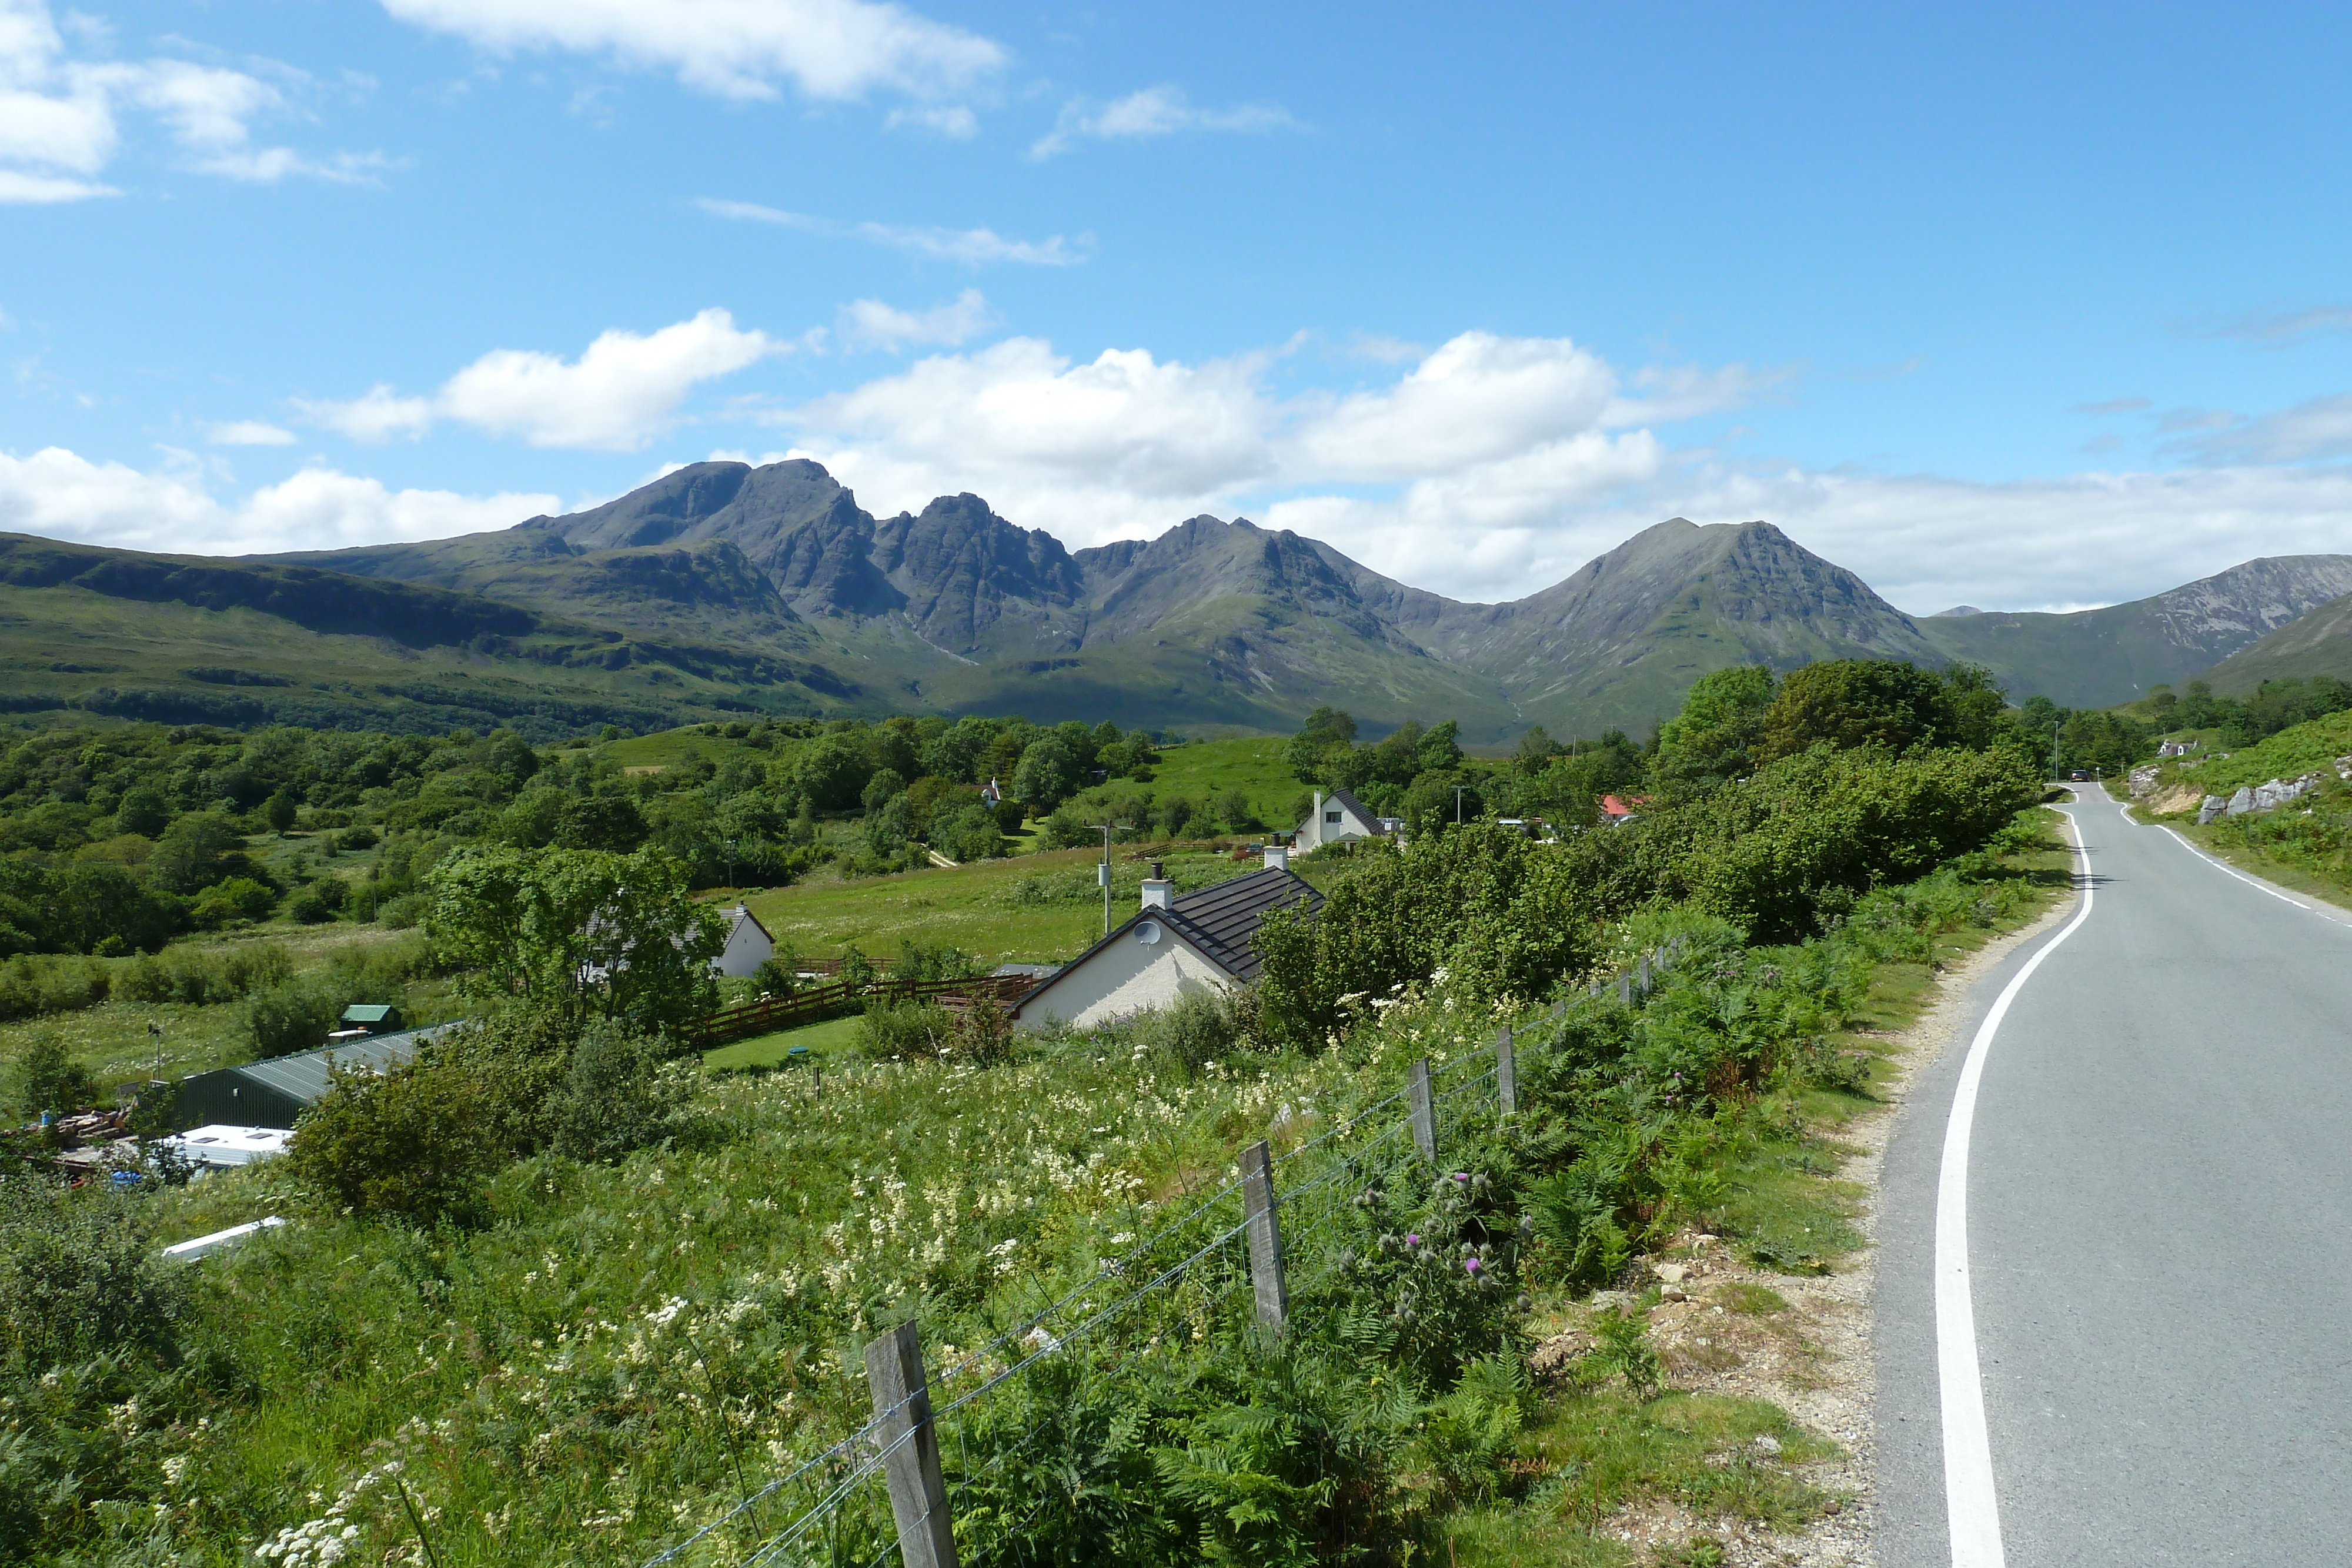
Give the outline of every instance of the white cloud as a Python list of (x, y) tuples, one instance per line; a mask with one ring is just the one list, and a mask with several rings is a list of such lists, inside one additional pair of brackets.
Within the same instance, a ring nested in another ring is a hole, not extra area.
[(118, 463), (97, 463), (53, 446), (22, 459), (0, 453), (0, 528), (104, 546), (173, 553), (251, 553), (332, 549), (386, 540), (430, 538), (506, 527), (562, 506), (554, 495), (518, 494), (472, 497), (441, 490), (391, 490), (377, 480), (314, 468), (226, 506), (211, 496), (192, 469), (143, 472)]
[(1290, 113), (1277, 105), (1242, 105), (1223, 109), (1202, 109), (1192, 104), (1182, 90), (1170, 84), (1145, 89), (1104, 105), (1079, 99), (1063, 106), (1054, 131), (1032, 145), (1031, 155), (1043, 159), (1067, 150), (1076, 139), (1132, 140), (1170, 135), (1191, 130), (1256, 133), (1298, 128)]
[(935, 494), (973, 489), (1024, 526), (1047, 528), (1075, 546), (1157, 533), (1182, 516), (1261, 505), (1260, 519), (1299, 528), (1373, 565), (1446, 591), (1463, 591), (1515, 536), (1554, 527), (1565, 508), (1654, 476), (1664, 450), (1650, 433), (1605, 430), (1619, 379), (1605, 362), (1569, 340), (1507, 338), (1474, 331), (1432, 350), (1386, 385), (1346, 396), (1278, 397), (1265, 385), (1267, 355), (1188, 364), (1117, 350), (1076, 364), (1037, 339), (1014, 338), (971, 354), (940, 355), (783, 416), (803, 435), (803, 454), (824, 461), (880, 511), (920, 507)]
[(1057, 234), (1039, 242), (1008, 239), (985, 227), (959, 230), (947, 227), (888, 225), (872, 221), (848, 224), (746, 202), (702, 198), (696, 204), (713, 216), (770, 224), (826, 237), (852, 237), (932, 258), (974, 266), (1001, 262), (1044, 266), (1076, 266), (1088, 258), (1094, 244), (1091, 234), (1071, 237)]
[(494, 350), (457, 372), (432, 397), (404, 396), (381, 383), (355, 401), (300, 403), (308, 416), (354, 439), (371, 442), (423, 435), (437, 420), (454, 419), (496, 435), (519, 435), (535, 446), (613, 451), (637, 450), (661, 427), (696, 384), (731, 373), (790, 346), (758, 330), (739, 330), (728, 311), (713, 308), (646, 336), (617, 329), (600, 334), (575, 362), (533, 350)]
[(987, 37), (872, 0), (384, 0), (387, 11), (404, 21), (461, 37), (490, 49), (553, 48), (611, 57), (625, 65), (668, 68), (691, 88), (730, 99), (773, 99), (782, 81), (817, 100), (856, 100), (879, 88), (924, 101), (954, 99), (981, 87), (1005, 65), (1005, 48)]
[[(121, 193), (96, 179), (119, 152), (121, 110), (136, 110), (152, 115), (196, 171), (249, 182), (273, 182), (297, 173), (343, 181), (363, 180), (387, 164), (376, 154), (340, 154), (320, 162), (287, 148), (255, 145), (251, 122), (292, 111), (280, 89), (244, 72), (167, 58), (133, 62), (73, 58), (45, 0), (0, 0), (0, 204), (58, 203)], [(84, 42), (104, 44), (103, 29), (79, 28)]]
[(2239, 466), (2137, 473), (2094, 473), (2000, 483), (1860, 473), (1708, 471), (1680, 476), (1654, 494), (1697, 522), (1770, 519), (1808, 548), (1856, 572), (1890, 601), (1913, 613), (1931, 613), (1956, 602), (2013, 610), (2078, 607), (2121, 601), (2161, 591), (2255, 557), (2305, 553), (2352, 553), (2352, 469)]
[(211, 425), (206, 432), (206, 441), (217, 445), (259, 446), (295, 444), (298, 439), (294, 434), (273, 424), (259, 421), (238, 421)]
[(2315, 399), (2291, 408), (2247, 419), (2221, 411), (2204, 412), (2186, 411), (2166, 417), (2162, 427), (2172, 432), (2204, 431), (2204, 434), (2184, 439), (2185, 447), (2211, 462), (2288, 463), (2352, 456), (2352, 395), (2340, 394)]
[[(1775, 392), (1787, 375), (1741, 368), (1620, 371), (1572, 341), (1463, 333), (1359, 392), (1280, 397), (1266, 384), (1270, 355), (1187, 364), (1121, 350), (1079, 362), (1023, 337), (968, 353), (939, 354), (781, 417), (797, 434), (793, 454), (824, 462), (877, 513), (919, 508), (935, 495), (971, 489), (1022, 526), (1047, 528), (1074, 547), (1155, 534), (1200, 511), (1297, 529), (1405, 582), (1474, 601), (1517, 599), (1552, 585), (1641, 529), (1677, 514), (1703, 523), (1768, 519), (1909, 611), (1923, 614), (1958, 601), (2012, 610), (2095, 604), (2148, 595), (2263, 554), (2352, 551), (2352, 466), (2210, 466), (2167, 473), (2088, 474), (2002, 484), (1749, 464), (1668, 444), (1664, 425)], [(2258, 422), (2232, 417), (2223, 437), (2299, 454), (2352, 446), (2352, 401), (2327, 400)]]
[(860, 299), (840, 308), (836, 335), (850, 347), (871, 347), (893, 352), (905, 346), (938, 344), (954, 346), (961, 344), (992, 323), (992, 314), (978, 289), (966, 288), (954, 302), (920, 313), (901, 310), (877, 300)]

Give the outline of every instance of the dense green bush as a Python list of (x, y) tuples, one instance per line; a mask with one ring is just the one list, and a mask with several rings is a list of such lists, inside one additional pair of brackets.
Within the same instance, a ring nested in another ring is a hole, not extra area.
[(1718, 791), (1680, 821), (1662, 822), (1652, 831), (1685, 838), (1666, 888), (1744, 927), (1758, 940), (1786, 940), (1815, 929), (1824, 894), (1856, 894), (1875, 885), (1915, 879), (1947, 859), (1981, 847), (2039, 797), (2040, 782), (2023, 755), (2005, 748), (1981, 752), (1950, 748), (1903, 756), (1867, 747), (1841, 752), (1820, 747), (1767, 766), (1744, 785)]
[(278, 903), (277, 890), (250, 877), (229, 877), (198, 893), (191, 907), (191, 919), (199, 928), (213, 930), (267, 918)]
[(45, 958), (18, 956), (0, 965), (0, 1022), (58, 1012), (74, 1011), (104, 1004), (113, 989), (111, 974), (104, 964), (90, 959)]
[(1270, 1042), (1298, 1049), (1318, 1049), (1373, 998), (1386, 1000), (1445, 968), (1474, 998), (1538, 998), (1592, 962), (1600, 934), (1567, 857), (1487, 821), (1414, 839), (1402, 852), (1385, 843), (1365, 846), (1333, 885), (1320, 915), (1285, 912), (1267, 920), (1256, 941), (1265, 964), (1259, 988), (1263, 1028)]
[(247, 1005), (247, 1022), (255, 1061), (317, 1049), (335, 1028), (345, 1003), (340, 991), (312, 980), (288, 983), (254, 997)]
[(302, 1115), (288, 1147), (286, 1172), (349, 1212), (421, 1224), (471, 1221), (482, 1213), (485, 1183), (508, 1154), (482, 1132), (488, 1095), (471, 1063), (428, 1050), (411, 1062), (379, 1075), (364, 1068), (334, 1068), (327, 1094)]
[(180, 946), (133, 960), (122, 971), (114, 989), (127, 999), (146, 1003), (218, 1004), (283, 986), (293, 975), (292, 958), (284, 947), (273, 943), (241, 942), (228, 947), (205, 951)]
[(5, 1082), (6, 1104), (17, 1116), (28, 1120), (46, 1112), (68, 1113), (96, 1103), (100, 1091), (89, 1066), (72, 1057), (56, 1033), (44, 1030), (26, 1038), (7, 1073)]
[(590, 1028), (572, 1051), (567, 1074), (552, 1112), (552, 1146), (557, 1153), (578, 1160), (610, 1162), (668, 1136), (691, 1086), (686, 1072), (663, 1070), (660, 1042), (633, 1034), (625, 1025), (604, 1021)]

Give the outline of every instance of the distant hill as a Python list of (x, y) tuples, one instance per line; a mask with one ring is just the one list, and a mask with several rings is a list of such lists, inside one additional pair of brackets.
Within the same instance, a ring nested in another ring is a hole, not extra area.
[(2220, 694), (2236, 695), (2253, 692), (2266, 680), (2325, 675), (2352, 681), (2352, 593), (2346, 594), (2304, 614), (2224, 659), (2200, 674)]
[[(877, 518), (817, 463), (697, 463), (591, 510), (457, 538), (227, 561), (138, 555), (17, 538), (0, 553), (0, 645), (23, 650), (21, 712), (137, 682), (151, 707), (254, 714), (398, 712), (530, 713), (540, 728), (659, 712), (667, 722), (741, 709), (805, 712), (971, 711), (1280, 733), (1324, 703), (1349, 709), (1374, 734), (1411, 718), (1456, 717), (1472, 743), (1502, 741), (1539, 722), (1560, 735), (1647, 729), (1707, 670), (1759, 661), (1781, 670), (1839, 655), (1988, 664), (2021, 699), (2040, 693), (2074, 706), (2110, 706), (2208, 667), (2352, 588), (2352, 556), (2260, 559), (2146, 601), (2065, 616), (1955, 610), (1916, 621), (1769, 524), (1658, 523), (1554, 584), (1504, 604), (1465, 603), (1397, 582), (1318, 541), (1238, 519), (1195, 517), (1154, 538), (1070, 551), (1046, 532), (1019, 528), (970, 493), (937, 497), (919, 513)], [(138, 651), (97, 632), (100, 602), (159, 604)], [(184, 674), (200, 668), (253, 674), (242, 684)], [(447, 670), (422, 685), (404, 678), (419, 662)], [(247, 630), (222, 643), (227, 616)]]
[(1943, 657), (1984, 664), (2001, 677), (2016, 701), (2041, 694), (2069, 707), (2106, 706), (2137, 698), (2158, 684), (2179, 684), (2352, 590), (2352, 555), (2310, 555), (2259, 559), (2150, 598), (2075, 613), (1951, 612), (1920, 620), (1918, 629)]
[[(627, 632), (442, 586), (377, 580), (305, 565), (144, 554), (0, 533), (0, 712), (79, 710), (118, 717), (250, 727), (272, 723), (425, 733), (509, 724), (542, 739), (612, 721), (643, 729), (748, 711), (814, 712), (856, 698), (833, 674), (768, 654)], [(673, 580), (642, 552), (613, 552), (593, 569), (632, 582), (620, 592), (636, 620)]]
[(1759, 660), (1784, 668), (1838, 653), (1940, 658), (1911, 622), (1849, 572), (1811, 554), (1767, 523), (1703, 527), (1677, 518), (1647, 530), (1555, 587), (1507, 605), (1465, 604), (1391, 580), (1320, 542), (1239, 520), (1196, 517), (1156, 538), (1069, 552), (1047, 533), (1016, 528), (971, 494), (940, 497), (919, 513), (876, 520), (818, 464), (796, 460), (757, 468), (722, 462), (691, 465), (596, 509), (459, 539), (283, 558), (353, 572), (458, 589), (623, 625), (670, 613), (649, 596), (634, 607), (587, 570), (616, 550), (733, 549), (771, 584), (798, 624), (790, 632), (747, 623), (740, 592), (709, 605), (717, 621), (754, 643), (781, 639), (798, 655), (858, 672), (860, 686), (907, 707), (1022, 712), (1039, 718), (1118, 714), (1138, 722), (1287, 729), (1320, 703), (1346, 706), (1376, 728), (1437, 713), (1457, 717), (1473, 738), (1499, 739), (1538, 721), (1573, 731), (1645, 726), (1674, 710), (1691, 679), (1723, 664)]

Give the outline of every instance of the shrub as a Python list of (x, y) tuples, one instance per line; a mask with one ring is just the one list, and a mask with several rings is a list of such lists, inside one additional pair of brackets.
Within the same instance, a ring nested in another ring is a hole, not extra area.
[(568, 1071), (551, 1118), (555, 1152), (583, 1161), (611, 1162), (667, 1137), (689, 1089), (684, 1072), (663, 1071), (656, 1042), (632, 1032), (623, 1024), (608, 1022), (592, 1026), (571, 1053)]
[(110, 976), (105, 965), (87, 959), (38, 958), (21, 955), (0, 966), (0, 1020), (29, 1018), (50, 1013), (79, 1010), (104, 1004), (111, 990)]
[(99, 1092), (94, 1075), (86, 1064), (71, 1057), (58, 1036), (46, 1029), (32, 1035), (8, 1074), (8, 1103), (25, 1118), (33, 1118), (45, 1112), (68, 1113), (93, 1103)]
[(904, 1001), (877, 1000), (869, 1006), (860, 1024), (857, 1041), (859, 1052), (870, 1061), (908, 1060), (925, 1057), (940, 1057), (951, 1054), (956, 1034), (955, 1020), (939, 1005), (926, 1000)]
[(289, 954), (277, 944), (242, 944), (209, 954), (174, 946), (159, 956), (142, 956), (126, 967), (116, 981), (117, 991), (130, 999), (147, 1003), (217, 1004), (281, 986), (290, 978), (293, 967)]
[(193, 1312), (184, 1276), (152, 1251), (142, 1207), (104, 1188), (65, 1189), (28, 1176), (0, 1175), (0, 1362), (36, 1375), (101, 1355), (131, 1352), (168, 1359), (177, 1354), (179, 1333)]
[(380, 1076), (362, 1068), (335, 1068), (327, 1094), (299, 1118), (286, 1157), (287, 1172), (350, 1213), (428, 1225), (443, 1221), (465, 1223), (481, 1213), (484, 1183), (500, 1162), (502, 1153), (480, 1127), (486, 1105), (479, 1081), (465, 1063), (428, 1050), (413, 1061)]
[(236, 923), (257, 921), (267, 917), (278, 903), (276, 891), (248, 877), (232, 877), (208, 887), (197, 895), (191, 910), (191, 918), (200, 928), (217, 929)]
[(1079, 813), (1065, 806), (1054, 810), (1043, 820), (1043, 844), (1048, 851), (1083, 847), (1098, 841), (1098, 831), (1085, 825)]
[(1244, 1039), (1233, 998), (1223, 993), (1205, 989), (1183, 994), (1170, 1008), (1139, 1015), (1134, 1022), (1137, 1043), (1153, 1051), (1190, 1074), (1232, 1052)]
[(337, 878), (324, 877), (300, 887), (288, 902), (287, 912), (298, 923), (310, 925), (329, 923), (340, 917), (346, 902), (346, 884)]
[(968, 805), (933, 820), (929, 842), (942, 854), (961, 862), (1000, 857), (1006, 852), (1003, 832), (995, 813), (983, 805)]
[(326, 1042), (327, 1035), (334, 1030), (343, 1005), (338, 995), (311, 983), (288, 983), (256, 997), (248, 1006), (247, 1023), (255, 1061), (315, 1049)]

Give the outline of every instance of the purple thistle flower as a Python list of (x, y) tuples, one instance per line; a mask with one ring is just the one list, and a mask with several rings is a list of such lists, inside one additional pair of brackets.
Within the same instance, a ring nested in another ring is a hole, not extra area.
[(1416, 1246), (1420, 1244), (1421, 1239), (1418, 1233), (1408, 1233), (1405, 1239), (1407, 1246)]
[(1481, 1260), (1474, 1256), (1465, 1260), (1465, 1271), (1475, 1276), (1481, 1267)]

